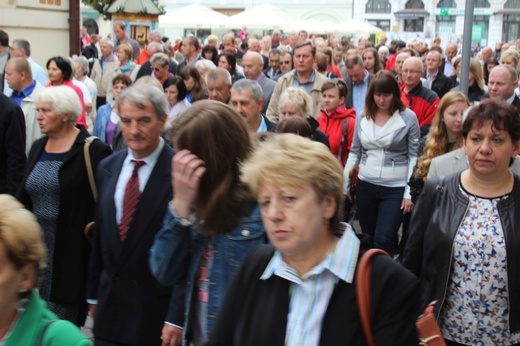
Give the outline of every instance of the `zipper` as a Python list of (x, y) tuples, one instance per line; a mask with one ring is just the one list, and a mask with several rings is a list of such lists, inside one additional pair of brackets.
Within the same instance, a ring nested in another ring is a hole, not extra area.
[[(436, 320), (438, 320), (442, 306), (443, 306), (446, 298), (449, 280), (453, 259), (453, 255), (454, 239), (453, 239), (451, 244), (450, 253), (450, 259), (446, 278), (446, 282), (444, 290), (444, 293), (442, 298), (441, 303), (439, 306), (438, 312), (436, 316)], [(464, 213), (464, 216), (466, 215), (469, 208), (470, 203), (469, 200)], [(459, 230), (463, 222), (464, 218), (464, 217), (463, 217), (458, 226), (457, 231)]]

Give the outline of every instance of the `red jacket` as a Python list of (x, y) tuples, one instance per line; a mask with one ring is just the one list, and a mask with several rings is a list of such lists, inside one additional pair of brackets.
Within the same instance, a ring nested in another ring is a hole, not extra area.
[(401, 98), (404, 104), (416, 114), (421, 130), (421, 138), (423, 135), (423, 128), (428, 129), (431, 124), (437, 110), (440, 100), (436, 93), (422, 86), (420, 82), (414, 89), (407, 93), (404, 90), (404, 82), (401, 86)]
[[(341, 162), (343, 167), (346, 163), (351, 146), (354, 134), (356, 118), (356, 113), (354, 108), (347, 108), (343, 105), (341, 105), (328, 116), (325, 109), (323, 109), (317, 120), (319, 124), (318, 128), (326, 134), (329, 140), (330, 148), (333, 155)], [(339, 157), (340, 145), (343, 138), (343, 145), (341, 151), (341, 157)]]
[(395, 62), (397, 54), (394, 53), (389, 56), (386, 62), (385, 69), (385, 70), (390, 71), (392, 71), (395, 67)]

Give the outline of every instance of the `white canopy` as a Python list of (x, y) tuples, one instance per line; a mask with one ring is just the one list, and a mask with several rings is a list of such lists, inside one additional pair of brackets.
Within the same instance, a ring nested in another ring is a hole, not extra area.
[(276, 6), (265, 4), (246, 9), (247, 10), (243, 11), (230, 17), (220, 25), (217, 27), (224, 28), (239, 29), (245, 26), (250, 29), (282, 29), (287, 26), (301, 21), (301, 19), (294, 16), (286, 10)]
[(225, 23), (230, 17), (215, 11), (206, 6), (196, 4), (192, 4), (161, 16), (159, 16), (159, 26), (162, 28), (209, 28), (218, 26), (221, 23)]
[(358, 19), (351, 19), (335, 25), (334, 26), (334, 33), (353, 34), (358, 34), (356, 33), (365, 34), (374, 34), (382, 31), (381, 29), (368, 23), (369, 22)]
[(335, 32), (335, 25), (327, 21), (323, 22), (316, 19), (310, 19), (295, 23), (291, 23), (290, 25), (283, 28), (285, 32), (298, 32), (303, 29), (309, 33), (320, 34), (324, 34), (331, 33)]

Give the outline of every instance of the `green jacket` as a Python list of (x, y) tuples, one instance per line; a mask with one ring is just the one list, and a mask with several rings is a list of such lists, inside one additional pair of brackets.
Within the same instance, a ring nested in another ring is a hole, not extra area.
[(32, 346), (36, 346), (42, 330), (48, 321), (53, 320), (58, 320), (49, 325), (44, 334), (43, 339), (42, 346), (89, 346), (93, 344), (75, 325), (68, 321), (61, 320), (53, 313), (47, 309), (47, 305), (39, 296), (36, 290), (32, 290), (29, 300), (25, 310), (3, 346), (18, 346), (23, 345)]

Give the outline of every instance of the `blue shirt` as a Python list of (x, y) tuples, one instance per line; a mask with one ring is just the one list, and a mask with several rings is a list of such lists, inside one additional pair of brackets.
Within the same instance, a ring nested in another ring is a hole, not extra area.
[(356, 114), (362, 114), (364, 110), (366, 93), (368, 86), (368, 82), (369, 74), (367, 71), (365, 77), (361, 83), (357, 84), (352, 83), (352, 87), (353, 105), (356, 111)]
[(33, 91), (36, 85), (36, 81), (33, 81), (33, 82), (19, 93), (18, 92), (13, 90), (11, 94), (11, 99), (14, 100), (21, 108), (21, 104), (24, 98), (28, 97)]
[(349, 225), (342, 224), (345, 229), (334, 250), (330, 252), (323, 261), (304, 275), (300, 277), (294, 268), (284, 261), (281, 253), (277, 250), (261, 276), (260, 280), (266, 280), (274, 274), (290, 282), (290, 302), (286, 333), (285, 345), (319, 345), (322, 322), (335, 286), (339, 280), (352, 284), (357, 263), (360, 245), (359, 240)]
[(266, 132), (268, 131), (267, 125), (265, 120), (263, 116), (261, 116), (261, 122), (258, 129), (257, 128), (257, 133)]

